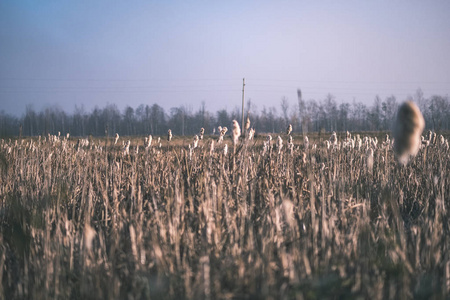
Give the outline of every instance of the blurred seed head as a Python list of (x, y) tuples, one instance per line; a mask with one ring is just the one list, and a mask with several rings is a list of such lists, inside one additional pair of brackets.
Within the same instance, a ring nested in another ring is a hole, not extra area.
[(94, 238), (96, 234), (96, 231), (88, 224), (86, 224), (84, 228), (84, 244), (87, 250), (90, 251), (92, 248), (92, 243)]
[(425, 125), (424, 119), (417, 105), (410, 101), (405, 102), (399, 107), (394, 127), (393, 134), (395, 140), (394, 145), (394, 150), (398, 157), (399, 162), (404, 165), (407, 164), (411, 156), (415, 156), (419, 149), (421, 141), (421, 134)]

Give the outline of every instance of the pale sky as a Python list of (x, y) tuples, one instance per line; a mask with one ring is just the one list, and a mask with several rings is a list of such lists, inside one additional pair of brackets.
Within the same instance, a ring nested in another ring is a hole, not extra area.
[(275, 106), (279, 111), (281, 97), (287, 97), (292, 108), (297, 103), (297, 88), (301, 88), (304, 98), (322, 100), (329, 92), (340, 102), (360, 101), (370, 105), (377, 94), (384, 98), (394, 94), (400, 102), (421, 87), (426, 98), (434, 94), (445, 95), (450, 94), (450, 1), (222, 1), (40, 1), (0, 0), (0, 110), (20, 116), (29, 103), (37, 110), (55, 105), (69, 113), (82, 104), (88, 112), (96, 105), (102, 108), (108, 103), (114, 103), (122, 110), (127, 104), (135, 108), (140, 104), (160, 104), (168, 113), (170, 108), (185, 105), (196, 111), (204, 100), (207, 110), (212, 112), (224, 108), (231, 110), (242, 105), (242, 77), (246, 79), (245, 100), (250, 98), (260, 111), (263, 107)]

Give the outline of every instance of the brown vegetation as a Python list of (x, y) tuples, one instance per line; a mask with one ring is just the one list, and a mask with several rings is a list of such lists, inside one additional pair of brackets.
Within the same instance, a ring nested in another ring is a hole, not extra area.
[[(236, 299), (247, 298), (288, 299), (364, 298), (368, 299), (445, 298), (450, 296), (450, 172), (449, 149), (435, 145), (426, 146), (405, 168), (397, 165), (389, 143), (381, 145), (367, 142), (359, 149), (348, 141), (327, 150), (323, 142), (329, 135), (320, 139), (314, 135), (309, 135), (310, 148), (299, 144), (303, 137), (293, 136), (293, 145), (274, 152), (272, 143), (263, 155), (263, 139), (240, 141), (235, 150), (224, 155), (224, 144), (232, 146), (230, 137), (211, 148), (212, 137), (205, 136), (191, 152), (188, 147), (193, 138), (174, 137), (172, 142), (155, 143), (145, 151), (135, 151), (136, 146), (144, 147), (142, 138), (132, 139), (129, 153), (123, 153), (122, 141), (90, 140), (82, 143), (55, 137), (37, 140), (2, 141), (0, 147), (0, 294), (6, 299), (78, 299), (82, 298), (133, 299)], [(367, 150), (371, 157), (371, 167), (367, 168)]]

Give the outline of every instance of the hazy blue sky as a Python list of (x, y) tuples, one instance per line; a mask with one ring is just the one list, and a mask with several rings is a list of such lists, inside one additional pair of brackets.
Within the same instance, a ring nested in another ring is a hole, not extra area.
[(167, 110), (174, 106), (187, 105), (196, 111), (204, 100), (209, 111), (225, 108), (231, 110), (241, 103), (242, 77), (246, 78), (246, 101), (249, 97), (259, 109), (273, 105), (279, 110), (280, 99), (285, 95), (293, 108), (297, 100), (296, 89), (301, 88), (305, 99), (323, 99), (329, 93), (333, 94), (338, 102), (355, 100), (370, 104), (377, 94), (383, 98), (393, 94), (401, 101), (421, 87), (426, 97), (434, 94), (447, 95), (450, 91), (450, 1), (205, 1), (66, 1), (62, 0), (39, 1), (0, 0), (0, 110), (19, 115), (23, 113), (27, 104), (32, 104), (36, 110), (55, 105), (67, 111), (73, 111), (75, 105), (83, 105), (89, 111), (96, 105), (103, 107), (108, 103), (115, 103), (121, 110), (127, 105), (133, 106), (157, 103)]

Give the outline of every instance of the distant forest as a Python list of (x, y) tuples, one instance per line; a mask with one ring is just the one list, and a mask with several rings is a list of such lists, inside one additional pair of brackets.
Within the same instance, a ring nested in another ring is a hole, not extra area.
[[(190, 135), (197, 134), (202, 126), (207, 134), (217, 133), (217, 126), (224, 126), (231, 127), (232, 120), (236, 119), (241, 122), (241, 110), (237, 108), (230, 112), (226, 110), (220, 110), (214, 113), (207, 111), (204, 102), (196, 112), (190, 107), (183, 106), (171, 108), (167, 113), (159, 104), (141, 105), (136, 108), (128, 106), (121, 112), (115, 104), (109, 104), (102, 108), (96, 108), (89, 112), (85, 111), (83, 107), (76, 106), (74, 113), (69, 114), (58, 108), (47, 108), (42, 111), (35, 111), (32, 106), (28, 106), (25, 113), (20, 117), (12, 116), (3, 112), (0, 113), (0, 137), (19, 136), (34, 136), (60, 133), (64, 135), (69, 132), (71, 136), (112, 136), (118, 133), (122, 136), (147, 135), (165, 135), (170, 128), (174, 135)], [(280, 99), (276, 105), (259, 109), (250, 100), (246, 103), (245, 114), (251, 121), (251, 126), (259, 133), (279, 133), (285, 131), (288, 124), (292, 124), (294, 132), (341, 131), (371, 131), (390, 130), (400, 102), (393, 95), (383, 100), (376, 95), (372, 105), (368, 106), (360, 102), (350, 103), (346, 102), (338, 103), (331, 93), (322, 100), (303, 100), (299, 89), (296, 104), (292, 106), (286, 98)], [(450, 103), (448, 95), (444, 96), (435, 95), (425, 99), (420, 88), (411, 99), (418, 105), (424, 116), (426, 123), (426, 128), (437, 131), (450, 129)]]

